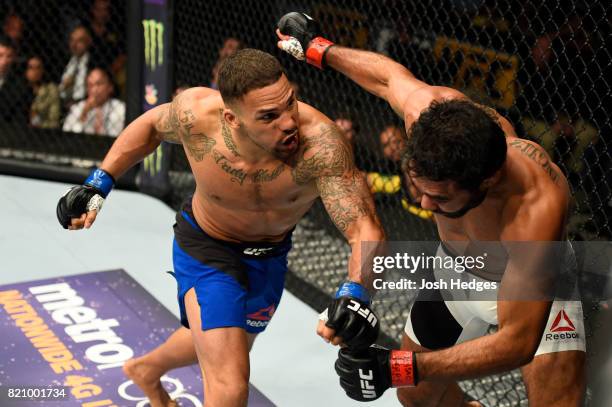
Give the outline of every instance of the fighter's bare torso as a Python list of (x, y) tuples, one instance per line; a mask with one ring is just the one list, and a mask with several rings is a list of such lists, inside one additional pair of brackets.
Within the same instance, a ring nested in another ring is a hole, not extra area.
[(319, 195), (308, 159), (315, 138), (318, 147), (330, 121), (316, 109), (299, 102), (299, 148), (289, 159), (282, 160), (270, 156), (255, 163), (248, 161), (238, 153), (230, 128), (223, 118), (224, 104), (218, 92), (207, 88), (194, 88), (187, 91), (174, 104), (179, 117), (169, 117), (179, 125), (181, 141), (196, 181), (196, 190), (192, 201), (194, 214), (199, 225), (213, 237), (230, 241), (279, 241), (286, 235), (306, 212)]

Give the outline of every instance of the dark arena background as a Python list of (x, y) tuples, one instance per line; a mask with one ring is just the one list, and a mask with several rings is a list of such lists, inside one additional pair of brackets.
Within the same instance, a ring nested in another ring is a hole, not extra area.
[[(514, 125), (519, 136), (540, 142), (568, 178), (571, 186), (573, 208), (569, 222), (570, 239), (576, 242), (610, 241), (612, 234), (612, 128), (608, 112), (611, 105), (611, 5), (607, 2), (544, 0), (540, 1), (462, 0), (418, 1), (412, 0), (338, 1), (156, 0), (45, 0), (1, 0), (0, 7), (3, 35), (0, 53), (0, 173), (80, 183), (92, 167), (99, 164), (120, 129), (147, 108), (169, 101), (175, 91), (192, 86), (215, 86), (215, 72), (222, 58), (242, 46), (266, 50), (280, 59), (302, 100), (317, 107), (352, 134), (357, 166), (367, 174), (382, 222), (390, 240), (436, 240), (436, 228), (428, 213), (404, 200), (399, 189), (398, 165), (393, 152), (402, 148), (403, 123), (383, 101), (369, 94), (336, 72), (320, 71), (277, 50), (274, 32), (278, 18), (288, 11), (305, 11), (321, 22), (327, 37), (339, 44), (381, 52), (404, 64), (418, 77), (430, 83), (454, 87), (505, 115)], [(287, 289), (320, 312), (346, 275), (348, 247), (318, 202), (296, 228)], [(195, 187), (181, 146), (163, 145), (140, 165), (120, 180), (119, 187), (141, 190), (163, 200), (175, 209)], [(490, 406), (528, 405), (519, 371), (460, 383), (464, 391)], [(587, 338), (589, 372), (596, 371), (603, 361), (597, 341), (605, 327), (598, 321), (607, 310), (597, 299), (603, 282), (585, 276), (582, 282)], [(383, 334), (380, 344), (398, 345), (412, 297), (379, 297), (373, 306), (382, 320)], [(105, 109), (89, 110), (83, 66), (99, 67), (100, 86), (114, 86), (114, 94), (103, 94)], [(594, 405), (591, 385), (587, 394), (587, 405)], [(579, 260), (588, 255), (588, 246), (578, 252)], [(80, 116), (88, 118), (85, 125), (74, 124)], [(11, 47), (12, 58), (1, 55)]]

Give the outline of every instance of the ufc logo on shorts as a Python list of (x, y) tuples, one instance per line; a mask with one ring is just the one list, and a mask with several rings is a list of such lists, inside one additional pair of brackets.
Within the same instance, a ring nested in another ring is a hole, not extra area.
[(371, 385), (369, 381), (373, 380), (373, 374), (372, 370), (368, 370), (367, 374), (363, 372), (363, 369), (359, 369), (360, 385), (363, 397), (366, 399), (376, 398), (376, 394), (374, 385)]
[(349, 309), (355, 312), (356, 312), (367, 320), (371, 325), (373, 327), (375, 326), (377, 322), (377, 318), (376, 317), (369, 309), (365, 308), (361, 308), (359, 303), (358, 302), (354, 300), (350, 300), (350, 304), (346, 307)]
[(245, 249), (244, 249), (243, 253), (247, 255), (258, 256), (266, 254), (269, 251), (273, 249), (274, 248), (247, 248)]

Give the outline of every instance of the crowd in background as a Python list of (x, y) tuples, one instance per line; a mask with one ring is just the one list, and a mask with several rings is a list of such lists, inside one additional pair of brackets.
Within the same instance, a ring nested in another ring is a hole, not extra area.
[[(401, 0), (381, 0), (375, 15), (368, 15), (364, 2), (346, 0), (339, 5), (317, 4), (310, 12), (325, 23), (326, 34), (341, 44), (371, 49), (388, 55), (406, 66), (418, 77), (430, 83), (457, 87), (478, 101), (492, 106), (512, 121), (520, 136), (537, 140), (569, 177), (578, 209), (593, 208), (593, 202), (602, 201), (596, 209), (605, 222), (612, 208), (610, 194), (595, 185), (609, 176), (610, 154), (601, 155), (609, 148), (605, 141), (612, 138), (612, 127), (606, 108), (610, 101), (611, 8), (595, 3), (547, 0), (537, 3), (524, 0), (445, 0), (429, 5)], [(29, 10), (37, 2), (12, 0), (0, 13), (0, 107), (0, 121), (39, 128), (117, 136), (125, 124), (126, 49), (125, 45), (126, 3), (113, 0), (65, 0), (55, 16), (44, 8)], [(405, 134), (403, 123), (390, 117), (370, 118), (367, 107), (327, 99), (336, 104), (330, 109), (317, 103), (344, 130), (353, 145), (357, 165), (366, 173), (373, 193), (388, 195), (400, 193), (399, 156)], [(225, 38), (217, 37), (218, 49), (207, 49), (206, 66), (195, 64), (188, 80), (182, 77), (190, 66), (176, 66), (178, 81), (174, 86), (177, 92), (193, 85), (216, 86), (219, 65), (227, 56), (246, 46), (259, 46), (249, 34), (228, 29)], [(308, 102), (313, 90), (309, 85), (304, 89), (304, 100)], [(291, 78), (297, 93), (304, 78)], [(272, 33), (266, 39), (275, 42)]]
[[(429, 83), (457, 87), (477, 101), (493, 107), (513, 122), (519, 136), (532, 139), (540, 143), (568, 177), (577, 211), (588, 213), (589, 226), (594, 234), (602, 232), (596, 224), (606, 225), (612, 210), (611, 192), (595, 186), (602, 180), (608, 178), (607, 186), (612, 184), (609, 153), (612, 128), (606, 106), (610, 103), (610, 55), (612, 36), (612, 9), (599, 3), (544, 1), (537, 3), (521, 0), (502, 2), (495, 0), (448, 0), (437, 6), (417, 6), (393, 17), (373, 20), (365, 46), (389, 56), (410, 68), (416, 77)], [(357, 145), (365, 139), (377, 139), (378, 160), (366, 159), (369, 164), (358, 164), (368, 172), (372, 191), (379, 194), (400, 192), (400, 180), (391, 176), (397, 174), (398, 160), (391, 151), (393, 147), (402, 144), (389, 128), (403, 129), (401, 124), (386, 121), (372, 134), (353, 134), (360, 125), (359, 120), (368, 120), (366, 116), (353, 117), (339, 112), (337, 124), (344, 128), (351, 128), (358, 154), (364, 154)], [(385, 0), (387, 9), (410, 8), (400, 0)], [(595, 223), (588, 212), (595, 212)]]
[[(117, 136), (124, 127), (125, 117), (125, 103), (121, 100), (125, 94), (125, 79), (126, 57), (121, 15), (113, 12), (111, 0), (92, 0), (81, 10), (73, 8), (55, 17), (56, 21), (46, 21), (51, 26), (64, 29), (64, 33), (55, 33), (56, 41), (33, 36), (35, 32), (40, 33), (40, 21), (33, 22), (38, 31), (30, 25), (33, 17), (27, 9), (19, 8), (18, 2), (5, 10), (0, 38), (0, 104), (3, 108), (0, 114), (0, 122), (46, 129), (62, 129), (68, 132)], [(50, 37), (54, 32), (48, 30)]]

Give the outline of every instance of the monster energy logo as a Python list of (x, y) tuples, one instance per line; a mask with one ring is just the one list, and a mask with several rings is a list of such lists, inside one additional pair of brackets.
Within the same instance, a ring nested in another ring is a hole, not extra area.
[(153, 177), (157, 175), (161, 171), (162, 167), (163, 149), (161, 143), (155, 151), (144, 159), (143, 163), (145, 172), (149, 173)]
[(145, 64), (151, 71), (155, 71), (155, 69), (163, 64), (164, 44), (164, 40), (163, 36), (164, 32), (164, 24), (151, 19), (147, 20), (143, 20), (144, 38), (145, 45), (144, 49), (145, 55)]

